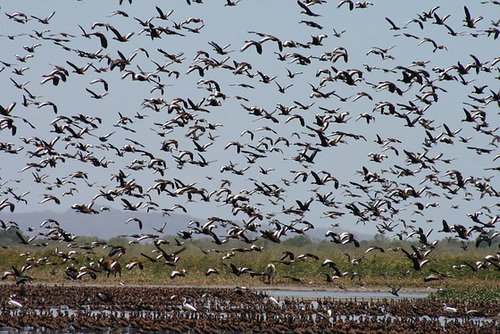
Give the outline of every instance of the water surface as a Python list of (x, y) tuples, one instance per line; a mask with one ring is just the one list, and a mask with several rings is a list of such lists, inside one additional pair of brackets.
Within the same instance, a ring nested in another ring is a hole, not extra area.
[(424, 298), (428, 296), (429, 292), (399, 292), (397, 297), (389, 292), (391, 291), (367, 291), (351, 290), (353, 291), (345, 290), (338, 291), (316, 290), (294, 290), (270, 289), (268, 290), (261, 290), (267, 294), (267, 295), (282, 299), (285, 298), (296, 298), (309, 299), (326, 298), (349, 299), (353, 298), (362, 299), (383, 299), (406, 298)]

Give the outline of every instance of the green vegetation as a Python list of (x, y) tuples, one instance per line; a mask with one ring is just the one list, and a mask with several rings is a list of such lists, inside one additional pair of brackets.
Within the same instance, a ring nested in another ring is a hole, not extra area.
[(0, 230), (0, 246), (5, 247), (14, 245), (18, 243), (19, 239), (16, 234), (17, 229), (9, 229), (7, 230)]
[(496, 300), (500, 300), (500, 287), (495, 284), (480, 284), (482, 285), (474, 284), (466, 284), (462, 285), (457, 285), (439, 289), (435, 292), (431, 293), (427, 298), (442, 300), (472, 300), (479, 301)]
[[(161, 258), (156, 260), (160, 252), (150, 240), (131, 244), (127, 238), (115, 237), (107, 241), (100, 241), (95, 238), (79, 237), (72, 243), (47, 240), (35, 240), (33, 245), (21, 245), (17, 236), (9, 230), (0, 235), (6, 247), (0, 250), (0, 268), (4, 272), (14, 267), (19, 269), (28, 263), (32, 266), (24, 274), (33, 277), (35, 282), (63, 282), (69, 279), (65, 272), (70, 266), (79, 271), (86, 270), (97, 272), (96, 282), (112, 282), (117, 280), (128, 283), (163, 284), (227, 284), (248, 285), (263, 284), (259, 278), (244, 274), (238, 276), (232, 273), (230, 263), (237, 267), (248, 267), (257, 273), (262, 272), (268, 263), (273, 262), (276, 267), (275, 283), (284, 285), (301, 284), (313, 284), (319, 286), (336, 286), (355, 287), (360, 285), (385, 287), (389, 286), (445, 288), (431, 297), (436, 298), (454, 298), (499, 299), (500, 288), (496, 286), (500, 277), (500, 270), (486, 261), (485, 256), (493, 253), (492, 248), (470, 247), (464, 250), (462, 244), (443, 240), (425, 258), (430, 260), (421, 271), (414, 270), (410, 261), (401, 249), (411, 252), (421, 244), (389, 239), (382, 236), (376, 236), (374, 240), (360, 242), (360, 248), (353, 245), (340, 245), (324, 240), (318, 241), (302, 235), (286, 239), (280, 245), (261, 238), (255, 243), (254, 250), (250, 250), (250, 245), (231, 240), (222, 245), (215, 245), (210, 238), (187, 240), (180, 246), (174, 236), (163, 236), (170, 242), (159, 245), (166, 253), (173, 253), (185, 248), (180, 254), (177, 262), (168, 264)], [(100, 259), (107, 260), (112, 258), (118, 258), (123, 268), (121, 278), (107, 277), (97, 265)], [(334, 275), (334, 269), (321, 264), (326, 259), (332, 260), (344, 276), (327, 283), (326, 277)], [(125, 269), (126, 263), (139, 260), (144, 266), (143, 271), (137, 266), (130, 270)], [(186, 271), (186, 277), (169, 278), (173, 270)], [(112, 248), (120, 245), (126, 250), (121, 254), (109, 255)], [(296, 255), (293, 261), (289, 258), (279, 261), (285, 250)], [(384, 251), (376, 249), (366, 253), (367, 248), (375, 244), (381, 246)], [(205, 275), (208, 268), (216, 268), (220, 274)], [(313, 257), (297, 258), (301, 254), (310, 254), (317, 256), (318, 260)], [(80, 280), (94, 282), (90, 275), (85, 275)], [(477, 261), (486, 264), (477, 270)], [(419, 247), (421, 253), (430, 249)]]

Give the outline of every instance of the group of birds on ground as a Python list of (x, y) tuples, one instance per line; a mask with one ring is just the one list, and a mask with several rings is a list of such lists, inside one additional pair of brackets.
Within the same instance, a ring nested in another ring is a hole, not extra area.
[[(305, 41), (288, 40), (262, 31), (247, 31), (246, 39), (227, 44), (211, 35), (191, 56), (183, 49), (190, 39), (203, 35), (213, 22), (197, 17), (179, 18), (174, 10), (155, 5), (149, 18), (139, 18), (127, 10), (127, 2), (107, 16), (108, 22), (95, 22), (89, 26), (75, 23), (68, 32), (57, 32), (50, 27), (58, 18), (57, 10), (44, 17), (37, 13), (5, 12), (5, 32), (34, 26), (33, 30), (1, 36), (5, 47), (0, 66), (1, 84), (10, 86), (11, 95), (3, 95), (0, 104), (0, 150), (5, 160), (12, 159), (12, 167), (2, 164), (2, 174), (19, 165), (19, 179), (1, 178), (0, 211), (13, 212), (20, 206), (63, 206), (71, 198), (79, 199), (70, 208), (82, 215), (106, 214), (110, 207), (98, 203), (109, 202), (132, 214), (124, 224), (137, 224), (138, 234), (128, 235), (132, 242), (152, 241), (164, 262), (175, 267), (173, 278), (187, 274), (177, 267), (180, 254), (185, 248), (166, 252), (161, 245), (170, 243), (160, 236), (169, 233), (167, 223), (150, 233), (142, 233), (148, 226), (134, 212), (160, 212), (167, 218), (175, 211), (198, 217), (176, 236), (178, 246), (198, 235), (211, 239), (220, 250), (229, 239), (249, 246), (242, 252), (263, 250), (255, 244), (262, 238), (278, 244), (287, 236), (307, 234), (326, 220), (334, 221), (324, 237), (335, 244), (359, 246), (358, 238), (351, 231), (354, 224), (376, 226), (378, 233), (416, 242), (411, 251), (400, 249), (415, 271), (421, 271), (439, 242), (430, 240), (443, 236), (461, 241), (464, 251), (475, 240), (475, 246), (493, 245), (499, 214), (498, 160), (500, 91), (494, 85), (498, 80), (500, 57), (485, 58), (474, 50), (465, 58), (441, 66), (429, 60), (411, 60), (413, 55), (403, 53), (406, 63), (401, 63), (397, 46), (372, 47), (363, 55), (354, 55), (342, 45), (348, 30), (337, 31), (328, 21), (327, 0), (296, 1), (301, 20), (297, 24), (312, 37)], [(448, 47), (425, 35), (428, 29), (454, 42), (483, 41), (485, 50), (496, 46), (500, 23), (471, 12), (465, 5), (461, 19), (441, 11), (440, 5), (423, 11), (405, 22), (384, 16), (379, 23), (397, 41), (410, 44), (431, 57), (447, 51)], [(21, 244), (32, 245), (42, 238), (74, 243), (78, 237), (65, 229), (63, 223), (50, 218), (28, 231), (37, 235), (28, 239), (18, 233)], [(68, 108), (56, 91), (84, 79), (88, 84), (84, 89), (87, 103), (102, 103), (102, 109), (76, 105)], [(107, 100), (124, 98), (112, 85), (122, 86), (126, 81), (131, 95), (148, 88), (149, 92), (138, 105), (129, 105), (127, 110), (111, 110)], [(338, 11), (371, 11), (380, 4), (342, 0), (337, 6)], [(500, 254), (488, 254), (475, 268), (500, 268)], [(182, 91), (184, 96), (171, 96), (171, 86), (183, 80), (195, 83)], [(204, 204), (221, 207), (221, 216), (204, 217), (201, 208)], [(472, 156), (477, 168), (463, 172), (463, 156)], [(446, 208), (454, 214), (436, 221), (427, 218)], [(37, 55), (49, 48), (54, 56), (40, 65)], [(485, 1), (478, 7), (487, 10), (499, 9), (496, 1)], [(17, 222), (1, 219), (1, 229), (19, 228)], [(44, 70), (42, 76), (24, 80), (35, 68)], [(233, 266), (227, 268), (237, 276), (250, 270)], [(344, 171), (349, 161), (361, 161), (354, 170)], [(342, 275), (332, 260), (322, 263)], [(236, 129), (242, 129), (239, 138), (226, 138)], [(226, 7), (241, 7), (245, 2), (226, 2)], [(384, 136), (380, 131), (404, 134), (398, 137)], [(454, 91), (468, 90), (467, 96), (454, 96)], [(23, 50), (8, 46), (22, 40)], [(361, 58), (367, 62), (359, 67), (354, 58)], [(210, 6), (199, 0), (188, 5)], [(146, 260), (160, 261), (150, 255), (142, 254)], [(450, 97), (460, 102), (448, 107)], [(366, 146), (378, 150), (366, 154)], [(427, 42), (434, 47), (422, 51)]]
[(439, 300), (430, 298), (398, 299), (341, 299), (326, 297), (310, 299), (300, 299), (290, 296), (276, 298), (265, 293), (242, 288), (196, 288), (153, 286), (121, 286), (53, 286), (35, 285), (26, 289), (26, 293), (19, 293), (18, 287), (6, 286), (0, 293), (0, 298), (8, 301), (0, 314), (0, 323), (21, 330), (32, 328), (54, 332), (61, 330), (103, 332), (101, 331), (186, 332), (190, 331), (209, 333), (274, 332), (347, 333), (352, 331), (373, 332), (479, 333), (492, 333), (498, 326), (498, 301), (489, 299), (468, 301), (454, 300), (444, 304)]

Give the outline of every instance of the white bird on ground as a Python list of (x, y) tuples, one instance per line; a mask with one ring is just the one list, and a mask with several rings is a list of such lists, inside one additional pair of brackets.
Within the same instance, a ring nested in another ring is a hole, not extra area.
[(11, 298), (13, 297), (11, 295), (7, 303), (9, 307), (14, 308), (21, 308), (23, 305), (19, 302)]
[(448, 313), (457, 313), (458, 311), (458, 309), (453, 307), (447, 306), (444, 302), (443, 305), (443, 310)]
[(182, 304), (183, 308), (192, 312), (196, 312), (197, 310), (192, 304), (188, 303), (187, 304), (187, 300), (185, 297), (183, 298), (184, 300)]
[(278, 306), (280, 305), (278, 301), (277, 301), (275, 297), (271, 296), (268, 298), (273, 304), (276, 304), (274, 305)]

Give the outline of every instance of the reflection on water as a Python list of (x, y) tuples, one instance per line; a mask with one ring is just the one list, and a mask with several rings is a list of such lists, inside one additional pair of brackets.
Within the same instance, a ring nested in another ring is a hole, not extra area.
[(346, 290), (338, 291), (312, 290), (307, 291), (305, 290), (271, 290), (262, 290), (268, 295), (277, 298), (295, 298), (310, 299), (325, 298), (348, 299), (352, 298), (367, 299), (381, 299), (404, 298), (424, 298), (430, 294), (426, 292), (398, 292), (399, 296), (392, 295), (389, 291), (350, 291)]

